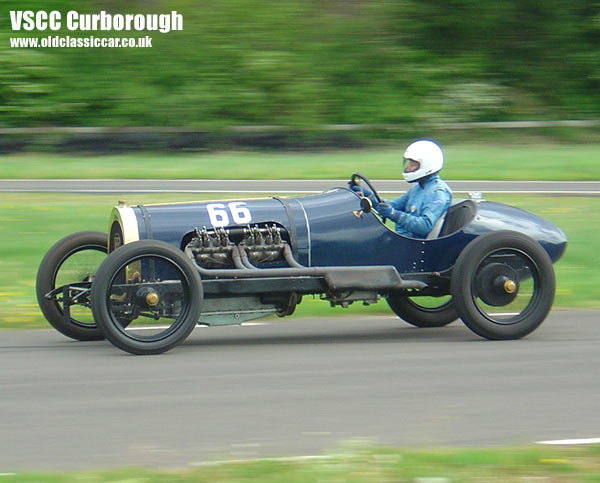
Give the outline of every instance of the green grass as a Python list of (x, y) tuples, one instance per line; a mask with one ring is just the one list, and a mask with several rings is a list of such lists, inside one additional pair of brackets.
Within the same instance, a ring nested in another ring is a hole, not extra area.
[(561, 448), (538, 447), (528, 448), (490, 449), (408, 450), (389, 448), (349, 449), (342, 453), (306, 460), (280, 458), (211, 464), (196, 469), (173, 471), (154, 471), (139, 469), (129, 469), (71, 473), (25, 473), (2, 476), (3, 483), (30, 483), (86, 482), (90, 483), (113, 482), (141, 483), (162, 482), (245, 482), (249, 481), (298, 483), (322, 481), (345, 482), (387, 482), (396, 481), (419, 482), (470, 482), (474, 481), (507, 482), (543, 481), (548, 482), (585, 482), (600, 481), (600, 446)]
[[(31, 178), (147, 178), (172, 179), (183, 178), (234, 179), (282, 179), (291, 178), (314, 179), (347, 179), (353, 172), (360, 171), (372, 179), (395, 179), (401, 177), (401, 163), (404, 146), (394, 148), (342, 151), (323, 153), (286, 153), (258, 152), (163, 155), (149, 154), (92, 157), (83, 155), (71, 156), (27, 154), (0, 157), (0, 178), (26, 179)], [(600, 144), (549, 144), (508, 145), (478, 144), (444, 146), (446, 158), (443, 174), (446, 179), (569, 180), (599, 180), (599, 174)]]
[[(35, 295), (35, 277), (40, 260), (51, 245), (65, 235), (82, 230), (107, 230), (109, 213), (119, 196), (113, 195), (35, 194), (0, 194), (0, 328), (38, 328), (47, 326), (37, 306)], [(531, 196), (506, 196), (496, 195), (487, 199), (515, 205), (548, 219), (563, 229), (569, 238), (569, 244), (565, 255), (555, 266), (557, 277), (556, 308), (600, 308), (600, 253), (597, 248), (600, 244), (600, 198), (574, 198)], [(293, 317), (355, 314), (360, 315), (390, 314), (387, 304), (382, 301), (367, 308), (355, 302), (349, 309), (330, 308), (328, 303), (306, 296)], [(198, 195), (162, 194), (158, 195), (136, 195), (127, 199), (130, 204), (189, 200), (198, 199)]]

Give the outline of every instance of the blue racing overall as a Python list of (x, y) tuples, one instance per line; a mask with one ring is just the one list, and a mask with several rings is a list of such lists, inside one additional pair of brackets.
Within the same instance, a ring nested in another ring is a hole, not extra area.
[(396, 223), (395, 232), (405, 236), (415, 238), (425, 238), (432, 229), (436, 222), (450, 207), (452, 192), (449, 186), (437, 175), (433, 175), (424, 181), (420, 181), (401, 196), (389, 202), (380, 203), (376, 208), (380, 216), (390, 219)]

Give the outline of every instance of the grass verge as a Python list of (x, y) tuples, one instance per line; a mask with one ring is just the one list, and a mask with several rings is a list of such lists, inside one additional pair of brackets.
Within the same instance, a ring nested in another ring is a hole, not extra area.
[(557, 449), (546, 447), (499, 449), (404, 450), (388, 448), (362, 449), (329, 456), (316, 457), (311, 459), (287, 458), (213, 464), (191, 470), (171, 471), (154, 471), (138, 469), (129, 469), (74, 473), (34, 473), (8, 474), (0, 479), (5, 483), (22, 483), (87, 482), (91, 483), (110, 482), (241, 482), (250, 481), (273, 482), (301, 482), (324, 481), (363, 482), (373, 481), (382, 482), (401, 481), (437, 483), (474, 481), (515, 482), (533, 481), (556, 482), (588, 482), (600, 480), (600, 445)]
[[(347, 179), (352, 172), (360, 171), (372, 179), (394, 179), (400, 176), (402, 154), (406, 146), (399, 146), (394, 148), (339, 151), (323, 153), (310, 153), (234, 152), (199, 154), (145, 154), (91, 157), (83, 155), (74, 156), (38, 154), (4, 156), (0, 158), (0, 178), (28, 179), (87, 178), (230, 179), (284, 179), (288, 178), (315, 179)], [(484, 144), (460, 144), (444, 146), (445, 156), (444, 177), (448, 179), (532, 180), (598, 180), (597, 161), (600, 157), (600, 144), (566, 144), (549, 143), (545, 144), (502, 145)]]
[[(38, 308), (35, 296), (35, 278), (39, 262), (49, 248), (63, 236), (81, 230), (107, 230), (109, 213), (118, 196), (110, 195), (37, 194), (0, 194), (0, 315), (0, 328), (39, 328), (47, 326)], [(549, 219), (565, 231), (569, 239), (569, 244), (565, 255), (555, 266), (557, 277), (557, 292), (555, 308), (600, 308), (600, 253), (596, 247), (600, 246), (600, 232), (593, 227), (600, 226), (600, 199), (533, 196), (495, 195), (487, 199), (515, 205)], [(329, 307), (328, 303), (306, 296), (293, 316), (375, 315), (391, 313), (385, 302), (366, 307), (356, 303), (347, 309)], [(158, 195), (138, 195), (133, 199), (129, 199), (130, 204), (189, 200), (198, 199), (198, 195), (164, 194)]]

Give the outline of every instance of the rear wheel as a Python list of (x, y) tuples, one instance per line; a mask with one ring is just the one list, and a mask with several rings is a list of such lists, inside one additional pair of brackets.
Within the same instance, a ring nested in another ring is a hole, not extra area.
[(525, 336), (534, 330), (543, 322), (550, 310), (554, 299), (555, 289), (555, 276), (551, 261), (544, 249), (531, 238), (521, 233), (509, 231), (501, 231), (480, 236), (471, 242), (459, 256), (453, 269), (451, 288), (457, 311), (463, 321), (473, 332), (487, 339), (517, 339)]
[(449, 324), (458, 319), (458, 315), (451, 297), (409, 297), (398, 295), (393, 295), (387, 298), (388, 304), (396, 315), (408, 323), (417, 327), (428, 328), (441, 327)]
[(197, 270), (183, 253), (165, 242), (149, 240), (128, 243), (110, 254), (98, 269), (91, 293), (92, 309), (95, 320), (107, 339), (122, 350), (138, 355), (157, 354), (168, 351), (187, 338), (199, 321), (203, 296), (201, 281)]
[(58, 294), (51, 298), (46, 298), (47, 294), (59, 287), (78, 282), (90, 282), (99, 266), (106, 257), (107, 247), (107, 234), (95, 231), (83, 231), (66, 236), (51, 247), (42, 260), (36, 278), (36, 293), (39, 306), (47, 321), (58, 331), (71, 338), (83, 341), (105, 339), (95, 323), (90, 310), (88, 297), (82, 297), (81, 303), (69, 306), (69, 319), (65, 321), (65, 315), (62, 294)]

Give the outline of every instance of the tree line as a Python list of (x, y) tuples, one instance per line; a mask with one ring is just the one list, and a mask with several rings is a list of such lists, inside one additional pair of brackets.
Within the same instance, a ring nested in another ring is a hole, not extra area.
[(0, 7), (0, 127), (71, 126), (190, 126), (211, 129), (234, 125), (274, 124), (306, 127), (325, 124), (362, 123), (419, 123), (532, 119), (598, 118), (600, 106), (600, 2), (585, 0), (369, 0), (229, 0), (157, 0), (152, 2), (101, 0), (32, 0), (26, 3), (30, 10), (93, 13), (169, 13), (174, 10), (183, 15), (183, 31), (152, 32), (152, 48), (10, 49), (9, 38), (53, 35), (138, 37), (149, 32), (12, 32), (8, 11), (23, 9), (22, 1), (5, 0)]

